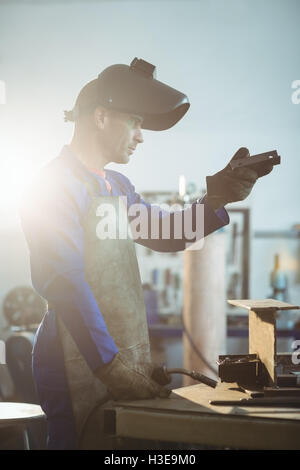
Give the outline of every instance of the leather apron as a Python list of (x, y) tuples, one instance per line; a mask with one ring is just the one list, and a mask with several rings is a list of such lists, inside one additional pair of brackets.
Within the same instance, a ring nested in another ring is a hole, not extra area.
[[(100, 184), (94, 177), (89, 181), (82, 181), (87, 187), (91, 200), (90, 208), (83, 223), (84, 231), (84, 249), (85, 277), (94, 295), (107, 327), (109, 333), (117, 346), (122, 357), (131, 363), (146, 362), (151, 362), (149, 338), (143, 293), (134, 243), (130, 235), (127, 213), (122, 197), (116, 196), (100, 196)], [(58, 318), (58, 328), (64, 354), (64, 360), (69, 388), (76, 425), (77, 435), (84, 439), (84, 448), (102, 448), (103, 443), (95, 441), (102, 439), (101, 435), (95, 436), (95, 432), (100, 432), (95, 428), (91, 438), (82, 435), (86, 432), (86, 421), (92, 417), (94, 409), (96, 417), (97, 404), (109, 399), (105, 385), (93, 374), (63, 322), (61, 318)], [(109, 221), (112, 227), (116, 228), (117, 237), (101, 239), (97, 236), (97, 226), (101, 219), (98, 214), (104, 204), (109, 204), (113, 211), (108, 217), (105, 213), (105, 221)], [(119, 229), (121, 234), (128, 233), (125, 239), (118, 238)]]

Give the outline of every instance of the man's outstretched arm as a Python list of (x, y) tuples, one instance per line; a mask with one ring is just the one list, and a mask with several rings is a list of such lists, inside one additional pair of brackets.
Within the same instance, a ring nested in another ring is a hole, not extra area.
[[(149, 204), (137, 193), (131, 184), (130, 204), (128, 210), (134, 239), (138, 243), (158, 252), (171, 252), (182, 251), (192, 244), (229, 223), (229, 217), (227, 212), (223, 207), (216, 211), (210, 206), (205, 197), (193, 203), (190, 207), (172, 212), (163, 209), (157, 205)], [(139, 218), (141, 223), (139, 226), (140, 236), (135, 237), (134, 229)], [(137, 218), (134, 217), (135, 207), (138, 214)], [(139, 217), (143, 213), (148, 215)]]

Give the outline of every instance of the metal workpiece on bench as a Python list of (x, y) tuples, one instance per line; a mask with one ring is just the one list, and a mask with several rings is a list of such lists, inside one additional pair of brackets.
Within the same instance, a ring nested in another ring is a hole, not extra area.
[(257, 354), (248, 354), (246, 355), (220, 355), (217, 363), (219, 370), (219, 377), (222, 382), (233, 383), (238, 381), (241, 386), (245, 387), (250, 386), (259, 387), (260, 385), (260, 361)]
[(277, 354), (276, 343), (276, 327), (277, 311), (284, 310), (299, 309), (299, 306), (290, 304), (273, 299), (267, 299), (263, 300), (229, 300), (229, 304), (249, 310), (249, 355), (237, 355), (219, 356), (219, 374), (221, 381), (228, 382), (236, 382), (242, 387), (263, 390), (265, 386), (268, 396), (283, 396), (287, 395), (294, 396), (299, 395), (300, 388), (298, 378), (296, 372), (300, 373), (300, 367), (294, 364), (292, 360), (292, 354)]

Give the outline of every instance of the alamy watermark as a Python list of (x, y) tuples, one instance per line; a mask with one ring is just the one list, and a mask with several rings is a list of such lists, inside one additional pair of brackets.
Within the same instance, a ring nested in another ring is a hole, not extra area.
[(100, 204), (97, 209), (96, 214), (100, 219), (96, 227), (96, 235), (101, 240), (109, 239), (113, 240), (117, 239), (121, 240), (130, 238), (134, 240), (170, 240), (170, 247), (173, 242), (182, 240), (182, 249), (198, 250), (202, 248), (204, 244), (204, 204), (199, 203), (191, 204), (185, 204), (183, 208), (177, 204), (171, 205), (165, 204), (159, 205), (153, 205), (140, 203), (128, 205), (127, 196), (119, 196), (115, 202), (108, 201)]
[(291, 100), (293, 104), (300, 104), (300, 80), (294, 80), (292, 83), (291, 88), (295, 90), (292, 94), (291, 96)]
[(0, 364), (6, 364), (6, 353), (5, 342), (1, 340), (0, 341)]
[(5, 81), (1, 80), (0, 81), (0, 104), (6, 104), (6, 86)]
[(294, 350), (292, 354), (292, 363), (295, 365), (299, 365), (300, 363), (300, 340), (296, 340), (292, 342), (292, 347)]

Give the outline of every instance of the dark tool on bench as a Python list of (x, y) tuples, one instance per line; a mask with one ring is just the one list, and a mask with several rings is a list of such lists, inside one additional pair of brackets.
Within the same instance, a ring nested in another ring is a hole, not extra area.
[(276, 406), (286, 408), (284, 407), (300, 408), (300, 397), (292, 397), (284, 396), (286, 397), (281, 397), (273, 397), (251, 398), (245, 398), (238, 400), (211, 400), (209, 403), (216, 406), (237, 406), (272, 407)]
[(171, 374), (179, 374), (186, 375), (201, 383), (208, 385), (210, 387), (215, 388), (218, 382), (204, 375), (194, 371), (189, 371), (185, 369), (181, 368), (166, 368), (166, 366), (159, 366), (154, 369), (151, 378), (161, 385), (168, 385), (171, 381)]
[(239, 159), (235, 159), (230, 162), (230, 165), (233, 170), (237, 168), (250, 167), (254, 169), (261, 170), (265, 167), (270, 165), (270, 164), (274, 165), (278, 165), (281, 163), (281, 159), (276, 150), (270, 151)]

